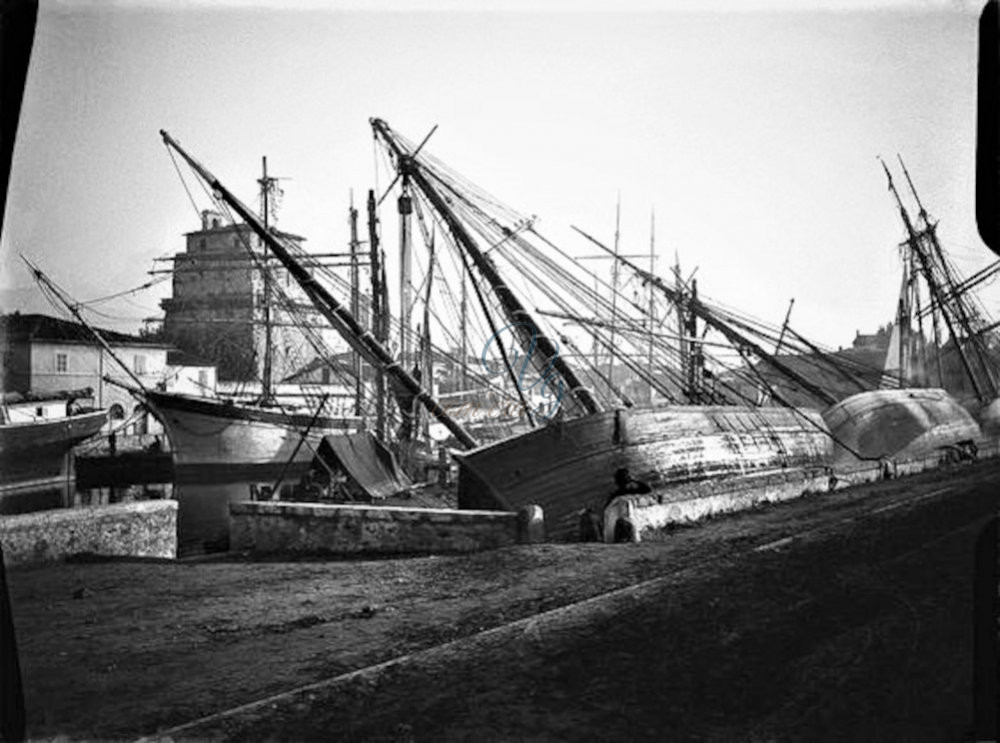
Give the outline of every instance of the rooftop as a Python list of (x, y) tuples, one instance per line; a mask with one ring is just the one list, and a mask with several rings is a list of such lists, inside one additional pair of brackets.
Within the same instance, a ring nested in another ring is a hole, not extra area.
[[(0, 314), (0, 332), (11, 340), (44, 341), (56, 341), (74, 343), (97, 344), (94, 336), (87, 327), (79, 323), (41, 314), (23, 314), (15, 312), (10, 314)], [(134, 345), (158, 348), (171, 348), (170, 344), (144, 337), (101, 328), (94, 328), (110, 345)]]

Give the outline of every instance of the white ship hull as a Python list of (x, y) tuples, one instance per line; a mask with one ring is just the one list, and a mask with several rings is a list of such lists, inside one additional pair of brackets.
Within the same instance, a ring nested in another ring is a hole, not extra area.
[(301, 470), (313, 457), (320, 440), (326, 435), (348, 433), (358, 430), (359, 418), (315, 416), (305, 413), (286, 413), (276, 409), (176, 394), (148, 392), (144, 395), (153, 413), (162, 423), (170, 443), (177, 472), (209, 469), (218, 477), (235, 479), (281, 469), (290, 462)]

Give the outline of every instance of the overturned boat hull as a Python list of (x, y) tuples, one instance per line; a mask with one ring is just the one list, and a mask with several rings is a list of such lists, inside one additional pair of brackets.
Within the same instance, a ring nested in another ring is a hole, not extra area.
[(223, 479), (236, 480), (246, 477), (269, 476), (278, 472), (291, 460), (292, 465), (287, 472), (290, 477), (302, 473), (315, 454), (315, 450), (324, 436), (357, 431), (359, 420), (354, 418), (315, 416), (307, 413), (286, 413), (279, 410), (177, 394), (148, 391), (143, 396), (152, 412), (163, 425), (170, 443), (178, 473), (185, 478), (196, 477), (211, 480)]
[(929, 388), (906, 388), (863, 392), (844, 399), (824, 412), (823, 417), (835, 440), (834, 460), (837, 465), (849, 465), (860, 461), (887, 458), (914, 458), (933, 454), (946, 447), (965, 441), (979, 439), (982, 435), (980, 427), (970, 413), (943, 389)]
[(830, 464), (834, 447), (820, 413), (803, 409), (720, 406), (667, 406), (662, 408), (614, 410), (554, 424), (456, 456), (459, 462), (459, 506), (463, 508), (496, 508), (515, 510), (530, 503), (542, 506), (549, 539), (575, 539), (580, 508), (590, 507), (601, 511), (615, 487), (613, 477), (617, 468), (627, 468), (631, 475), (656, 489), (713, 478), (726, 478), (796, 467), (824, 466)]

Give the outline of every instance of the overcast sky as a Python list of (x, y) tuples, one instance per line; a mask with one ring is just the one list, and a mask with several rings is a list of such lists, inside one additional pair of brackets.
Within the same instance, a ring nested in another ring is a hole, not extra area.
[[(564, 12), (574, 4), (552, 0), (542, 5), (557, 12), (500, 12), (538, 3), (461, 2), (475, 11), (400, 12), (395, 4), (300, 2), (291, 10), (240, 2), (204, 4), (43, 2), (22, 111), (0, 255), (0, 310), (46, 310), (16, 253), (26, 254), (81, 300), (141, 286), (156, 258), (178, 252), (198, 220), (157, 132), (164, 127), (240, 196), (252, 204), (263, 154), (273, 174), (287, 177), (279, 226), (307, 237), (312, 251), (344, 250), (350, 191), (357, 201), (387, 173), (377, 170), (368, 118), (377, 115), (414, 141), (438, 124), (427, 150), (511, 206), (539, 217), (538, 230), (561, 236), (569, 223), (611, 241), (617, 194), (621, 192), (623, 250), (648, 251), (650, 211), (656, 212), (658, 252), (697, 270), (702, 293), (779, 324), (791, 297), (796, 299), (792, 325), (820, 342), (839, 346), (891, 319), (899, 287), (898, 243), (904, 234), (876, 157), (903, 155), (928, 210), (941, 220), (940, 236), (966, 274), (991, 262), (973, 224), (977, 3), (935, 2), (830, 3), (827, 10), (793, 10), (799, 3), (716, 2), (711, 12), (624, 12), (596, 3), (594, 12)], [(107, 326), (134, 330), (170, 290), (165, 283), (153, 291), (103, 306)], [(666, 5), (635, 0), (621, 7), (641, 11)], [(986, 304), (995, 315), (997, 293), (989, 291)]]

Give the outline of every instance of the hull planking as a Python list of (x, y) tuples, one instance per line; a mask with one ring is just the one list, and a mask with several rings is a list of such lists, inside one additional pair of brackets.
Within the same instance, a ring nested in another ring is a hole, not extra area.
[(68, 477), (70, 470), (70, 452), (75, 445), (97, 433), (107, 420), (106, 410), (59, 418), (20, 423), (9, 423), (0, 425), (0, 492), (5, 493), (14, 491), (35, 489), (58, 483)]
[(588, 506), (600, 512), (615, 488), (613, 477), (616, 470), (625, 466), (632, 476), (663, 492), (662, 497), (669, 498), (669, 485), (790, 468), (824, 466), (831, 462), (833, 446), (826, 426), (817, 411), (725, 406), (667, 406), (659, 408), (609, 411), (546, 426), (518, 436), (456, 456), (460, 463), (459, 506), (465, 508), (497, 508), (513, 510), (532, 503), (542, 506), (549, 539), (573, 539), (578, 528), (577, 513)]
[[(326, 435), (355, 432), (360, 420), (352, 418), (318, 416), (315, 420), (311, 414), (284, 413), (277, 410), (189, 396), (149, 392), (145, 396), (154, 414), (163, 425), (170, 441), (177, 468), (193, 469), (216, 468), (235, 466), (249, 471), (284, 465), (295, 454), (295, 462), (309, 462), (319, 441)], [(302, 432), (309, 429), (301, 446)]]
[(906, 388), (863, 392), (844, 399), (822, 414), (836, 441), (835, 458), (838, 465), (859, 462), (855, 452), (865, 459), (924, 456), (935, 453), (939, 448), (962, 441), (979, 439), (982, 433), (973, 416), (942, 388)]

